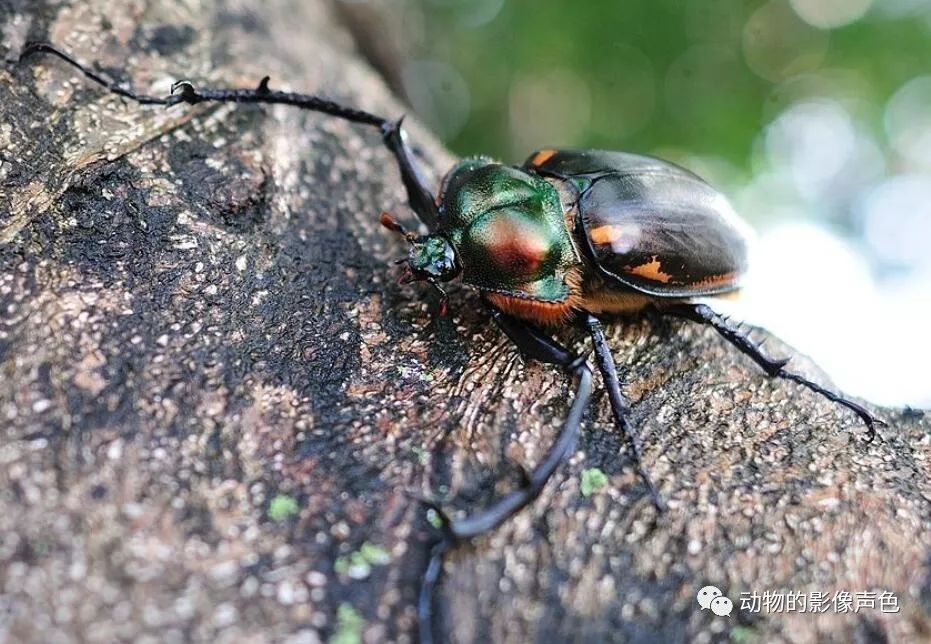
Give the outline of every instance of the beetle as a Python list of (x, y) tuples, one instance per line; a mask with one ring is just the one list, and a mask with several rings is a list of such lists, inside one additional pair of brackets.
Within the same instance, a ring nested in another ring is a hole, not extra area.
[(397, 164), (411, 209), (428, 234), (413, 233), (386, 212), (380, 224), (404, 236), (409, 245), (401, 281), (425, 281), (442, 293), (441, 310), (445, 311), (448, 299), (440, 284), (456, 279), (479, 290), (492, 318), (524, 356), (560, 367), (576, 379), (574, 397), (559, 434), (541, 463), (526, 475), (523, 485), (469, 516), (453, 520), (431, 499), (418, 497), (441, 517), (441, 538), (433, 545), (421, 586), (417, 606), (421, 642), (432, 641), (431, 602), (446, 553), (452, 546), (492, 530), (536, 498), (562, 461), (572, 452), (592, 390), (592, 372), (585, 355), (578, 355), (549, 335), (554, 329), (577, 324), (588, 331), (616, 424), (629, 440), (635, 466), (659, 511), (666, 505), (641, 463), (641, 444), (636, 432), (626, 420), (628, 405), (622, 394), (616, 367), (601, 322), (610, 315), (653, 310), (708, 325), (773, 377), (793, 381), (856, 413), (868, 428), (868, 441), (874, 438), (879, 420), (863, 406), (785, 368), (790, 359), (768, 357), (741, 326), (718, 314), (702, 300), (738, 291), (747, 267), (747, 229), (723, 194), (691, 172), (661, 159), (620, 152), (542, 148), (516, 167), (484, 157), (464, 158), (446, 174), (435, 197), (423, 178), (399, 120), (391, 120), (312, 95), (272, 90), (267, 76), (253, 89), (197, 89), (190, 81), (175, 82), (168, 97), (143, 96), (105, 78), (51, 44), (35, 42), (26, 45), (20, 59), (40, 52), (55, 55), (113, 93), (141, 104), (168, 106), (214, 102), (285, 104), (377, 128)]

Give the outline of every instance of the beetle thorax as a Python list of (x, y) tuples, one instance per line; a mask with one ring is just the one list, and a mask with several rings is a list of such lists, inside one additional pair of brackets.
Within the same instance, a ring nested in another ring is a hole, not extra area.
[(558, 297), (564, 295), (565, 287), (560, 276), (576, 261), (574, 251), (557, 191), (545, 180), (520, 169), (493, 163), (483, 159), (465, 160), (451, 171), (444, 182), (441, 206), (441, 227), (454, 246), (463, 271), (463, 282), (489, 291), (513, 293), (530, 297)]

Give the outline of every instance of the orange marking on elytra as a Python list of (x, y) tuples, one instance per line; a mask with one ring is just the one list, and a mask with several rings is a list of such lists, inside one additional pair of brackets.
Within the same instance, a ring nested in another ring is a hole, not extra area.
[(690, 284), (690, 286), (697, 287), (710, 287), (733, 282), (736, 282), (737, 277), (737, 273), (733, 272), (710, 276)]
[(556, 154), (556, 150), (552, 149), (544, 149), (537, 152), (531, 160), (531, 165), (540, 166)]
[(613, 244), (621, 238), (623, 234), (623, 230), (620, 226), (612, 225), (603, 225), (590, 230), (589, 235), (592, 242), (597, 245), (609, 245)]
[(630, 274), (645, 278), (646, 279), (663, 283), (667, 283), (671, 280), (672, 276), (662, 271), (662, 265), (655, 254), (649, 262), (633, 267), (625, 267), (625, 270)]

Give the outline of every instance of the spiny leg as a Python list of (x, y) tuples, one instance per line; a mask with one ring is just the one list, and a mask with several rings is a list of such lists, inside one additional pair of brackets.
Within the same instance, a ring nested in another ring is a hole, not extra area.
[(642, 462), (642, 446), (636, 430), (631, 426), (626, 417), (629, 407), (621, 392), (619, 379), (614, 359), (606, 340), (602, 326), (599, 320), (590, 314), (583, 314), (581, 318), (591, 335), (595, 350), (596, 361), (608, 393), (614, 419), (616, 424), (628, 439), (632, 448), (634, 463), (638, 473), (646, 485), (657, 509), (662, 512), (666, 510), (666, 504), (649, 475), (644, 468)]
[(305, 110), (320, 112), (356, 123), (373, 126), (379, 129), (384, 143), (396, 159), (411, 208), (422, 222), (431, 230), (435, 229), (438, 219), (437, 205), (405, 140), (401, 119), (394, 121), (360, 110), (345, 106), (318, 96), (273, 90), (269, 89), (269, 77), (263, 78), (255, 89), (227, 88), (198, 90), (188, 81), (179, 81), (172, 86), (170, 96), (158, 97), (137, 93), (105, 78), (51, 44), (39, 42), (27, 43), (20, 56), (21, 61), (35, 53), (46, 53), (56, 56), (78, 70), (91, 81), (124, 98), (145, 105), (160, 105), (168, 107), (184, 103), (192, 105), (204, 102), (223, 102), (290, 105)]
[(534, 326), (510, 316), (489, 305), (493, 319), (525, 356), (562, 367), (568, 373), (577, 377), (578, 381), (572, 403), (559, 435), (541, 463), (528, 473), (525, 485), (501, 497), (485, 509), (459, 520), (450, 519), (438, 504), (428, 499), (419, 499), (435, 511), (441, 520), (442, 540), (433, 547), (422, 582), (418, 602), (418, 616), (421, 644), (432, 643), (432, 596), (442, 571), (444, 554), (457, 544), (493, 530), (537, 498), (558, 467), (571, 453), (577, 441), (582, 418), (590, 400), (592, 384), (592, 375), (584, 357), (575, 355)]
[(856, 413), (868, 428), (867, 442), (872, 441), (876, 434), (875, 424), (886, 424), (859, 404), (839, 394), (829, 390), (796, 373), (789, 371), (785, 367), (791, 358), (775, 359), (764, 354), (760, 345), (752, 340), (747, 332), (738, 325), (733, 324), (728, 318), (717, 313), (705, 304), (682, 303), (662, 306), (659, 312), (680, 317), (711, 326), (724, 338), (759, 365), (769, 377), (784, 379), (797, 383)]

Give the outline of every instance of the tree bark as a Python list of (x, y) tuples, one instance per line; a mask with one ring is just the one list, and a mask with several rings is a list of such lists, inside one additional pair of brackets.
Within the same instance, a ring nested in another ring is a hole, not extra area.
[[(399, 240), (376, 224), (381, 209), (407, 215), (397, 171), (375, 132), (321, 115), (254, 107), (143, 108), (106, 94), (51, 57), (14, 63), (25, 39), (48, 39), (136, 88), (160, 96), (179, 77), (199, 84), (252, 86), (268, 73), (274, 86), (323, 93), (379, 114), (397, 116), (403, 112), (322, 3), (288, 0), (125, 1), (0, 2), (5, 65), (0, 72), (0, 369), (0, 640), (35, 641), (408, 641), (416, 639), (414, 604), (432, 533), (421, 508), (403, 492), (410, 489), (439, 494), (457, 511), (478, 508), (519, 481), (513, 462), (532, 469), (555, 438), (572, 384), (548, 366), (523, 362), (484, 314), (474, 293), (453, 286), (451, 317), (438, 319), (425, 288), (395, 285), (390, 259), (405, 252)], [(645, 462), (671, 506), (659, 517), (637, 478), (604, 396), (596, 396), (578, 448), (538, 501), (500, 529), (449, 556), (439, 596), (439, 627), (454, 642), (755, 639), (920, 641), (931, 633), (929, 421), (920, 414), (885, 410), (881, 439), (867, 445), (855, 416), (791, 384), (770, 381), (711, 331), (675, 321), (638, 320), (612, 326), (610, 336), (645, 447)], [(765, 613), (740, 610), (740, 593), (892, 591), (900, 612)], [(410, 135), (436, 180), (453, 159), (414, 123)], [(730, 618), (697, 609), (696, 592), (711, 583), (736, 602)], [(580, 492), (581, 472), (602, 469), (609, 483), (587, 497)], [(796, 368), (824, 377), (801, 358)], [(772, 353), (789, 349), (772, 339)]]

